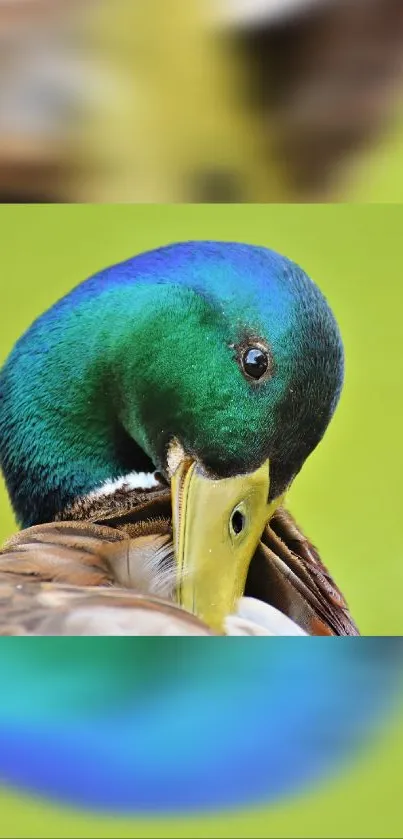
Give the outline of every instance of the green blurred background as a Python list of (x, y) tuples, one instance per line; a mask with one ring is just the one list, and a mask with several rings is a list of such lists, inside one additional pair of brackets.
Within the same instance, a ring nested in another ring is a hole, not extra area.
[[(403, 567), (400, 544), (400, 509), (402, 396), (401, 249), (403, 206), (303, 206), (196, 206), (64, 205), (60, 206), (0, 206), (1, 302), (0, 361), (5, 359), (13, 343), (38, 314), (91, 273), (143, 250), (174, 241), (198, 238), (237, 240), (269, 246), (298, 261), (326, 293), (342, 328), (347, 364), (345, 389), (338, 411), (321, 445), (308, 461), (289, 496), (289, 506), (322, 555), (348, 600), (363, 635), (403, 635)], [(0, 837), (11, 836), (279, 836), (317, 837), (356, 836), (401, 837), (403, 828), (401, 808), (402, 726), (395, 725), (349, 772), (319, 790), (266, 811), (261, 809), (236, 815), (180, 820), (126, 820), (91, 818), (0, 791)], [(0, 543), (13, 532), (14, 522), (3, 484), (0, 488)]]

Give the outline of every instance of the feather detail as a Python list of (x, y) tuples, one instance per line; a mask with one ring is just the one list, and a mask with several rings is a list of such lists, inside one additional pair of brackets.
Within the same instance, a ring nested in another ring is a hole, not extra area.
[(0, 635), (134, 635), (190, 635), (207, 636), (213, 633), (192, 615), (164, 601), (114, 588), (80, 587), (28, 581), (18, 577), (13, 583), (9, 576), (0, 573)]
[(24, 530), (14, 536), (0, 552), (0, 575), (5, 573), (43, 582), (50, 581), (78, 586), (101, 586), (122, 585), (142, 593), (164, 596), (168, 599), (173, 597), (176, 583), (174, 570), (172, 541), (170, 535), (156, 532), (162, 523), (158, 519), (148, 523), (148, 527), (139, 528), (142, 535), (137, 535), (133, 538), (124, 530), (86, 522), (61, 522), (35, 526)]
[[(118, 591), (117, 587), (125, 587), (129, 597), (134, 590), (137, 596), (161, 598), (161, 604), (174, 600), (177, 581), (173, 554), (170, 489), (161, 485), (156, 489), (134, 490), (119, 487), (113, 495), (102, 495), (80, 499), (60, 516), (60, 521), (28, 528), (15, 535), (0, 552), (0, 577), (12, 586), (22, 582), (41, 584), (50, 583), (82, 587), (82, 594), (89, 587), (102, 587), (102, 597), (107, 590)], [(316, 551), (287, 511), (280, 508), (273, 516), (266, 528), (251, 563), (245, 593), (244, 612), (232, 617), (227, 627), (227, 634), (290, 634), (284, 621), (283, 631), (279, 632), (278, 613), (298, 625), (303, 632), (312, 635), (358, 635), (358, 631), (350, 616), (346, 603)], [(96, 617), (90, 618), (87, 612), (83, 626), (94, 629), (104, 627), (102, 634), (122, 634), (125, 621), (98, 611)], [(256, 600), (272, 608), (265, 611), (263, 623)], [(7, 610), (0, 604), (3, 623), (13, 626), (7, 618)], [(254, 599), (252, 616), (249, 597)], [(115, 608), (121, 608), (121, 597)], [(31, 603), (36, 604), (33, 591)], [(96, 607), (92, 598), (90, 608)], [(249, 604), (246, 615), (245, 603)]]
[(281, 610), (311, 635), (359, 635), (358, 630), (350, 615), (346, 602), (322, 562), (317, 551), (303, 534), (290, 514), (283, 508), (279, 508), (273, 516), (263, 533), (261, 542), (252, 561), (247, 583), (246, 593), (253, 597), (258, 597)]
[(298, 625), (280, 611), (258, 599), (246, 597), (242, 597), (239, 602), (236, 615), (231, 615), (226, 619), (225, 624), (226, 631), (228, 635), (248, 635), (261, 636), (265, 635), (276, 636), (305, 636), (307, 633), (302, 630)]

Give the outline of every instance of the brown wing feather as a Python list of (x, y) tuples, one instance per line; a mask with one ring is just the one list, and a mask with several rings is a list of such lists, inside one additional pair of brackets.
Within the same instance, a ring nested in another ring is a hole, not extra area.
[(17, 575), (35, 581), (50, 581), (81, 586), (113, 585), (113, 578), (109, 563), (111, 557), (120, 553), (127, 554), (129, 540), (125, 534), (113, 529), (80, 522), (64, 522), (40, 525), (20, 531), (6, 544), (0, 554), (0, 574)]
[[(166, 551), (169, 536), (153, 532), (132, 539), (127, 532), (92, 523), (66, 521), (36, 526), (17, 533), (0, 552), (0, 635), (212, 635), (205, 625), (173, 604), (149, 594), (150, 581), (145, 573), (150, 554), (153, 558)], [(122, 582), (123, 576), (125, 585), (137, 588), (137, 592), (116, 587), (116, 582)], [(154, 532), (158, 527), (158, 520), (154, 525)]]
[(104, 525), (128, 532), (130, 536), (144, 535), (145, 531), (149, 532), (168, 533), (171, 528), (171, 495), (169, 487), (163, 485), (159, 487), (144, 490), (130, 489), (126, 484), (119, 489), (115, 490), (113, 494), (101, 495), (79, 499), (61, 513), (58, 519), (62, 521), (67, 520), (90, 522)]
[(158, 599), (135, 594), (118, 588), (79, 587), (48, 583), (27, 581), (24, 576), (19, 577), (0, 574), (0, 635), (87, 635), (191, 635), (206, 636), (214, 634), (196, 618), (171, 604)]
[(246, 594), (262, 599), (279, 609), (300, 625), (304, 630), (313, 635), (358, 635), (359, 632), (350, 615), (346, 602), (321, 560), (317, 551), (301, 531), (292, 516), (284, 508), (279, 508), (272, 518), (262, 537), (261, 543), (252, 561), (247, 584)]

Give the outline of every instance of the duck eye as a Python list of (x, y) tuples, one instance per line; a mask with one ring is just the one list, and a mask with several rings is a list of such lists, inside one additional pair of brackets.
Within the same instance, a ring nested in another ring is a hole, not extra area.
[(243, 513), (238, 509), (232, 514), (231, 521), (231, 527), (234, 535), (239, 535), (245, 527), (245, 517)]
[(266, 373), (269, 365), (268, 353), (263, 349), (259, 347), (250, 347), (243, 353), (242, 361), (244, 372), (251, 378), (258, 380)]

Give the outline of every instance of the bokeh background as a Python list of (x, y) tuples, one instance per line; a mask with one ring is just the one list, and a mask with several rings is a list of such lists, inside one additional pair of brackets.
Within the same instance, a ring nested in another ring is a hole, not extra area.
[(4, 837), (219, 837), (361, 837), (401, 837), (402, 819), (400, 792), (402, 765), (402, 664), (403, 642), (402, 638), (322, 639), (215, 639), (213, 643), (187, 638), (64, 638), (2, 639), (0, 646), (1, 689), (0, 700), (0, 800), (1, 812), (0, 835)]
[[(289, 496), (289, 506), (322, 555), (345, 594), (363, 635), (403, 635), (402, 601), (403, 581), (400, 528), (401, 440), (402, 411), (401, 244), (403, 210), (400, 206), (320, 205), (197, 206), (65, 205), (0, 207), (0, 364), (30, 321), (72, 287), (97, 270), (149, 248), (186, 239), (220, 239), (250, 242), (274, 248), (299, 262), (325, 292), (340, 324), (346, 348), (346, 383), (340, 406), (323, 442), (307, 462)], [(403, 763), (403, 715), (385, 700), (378, 732), (332, 774), (319, 772), (314, 783), (268, 805), (250, 806), (211, 815), (123, 817), (100, 814), (21, 792), (20, 784), (0, 788), (0, 836), (130, 836), (395, 837), (402, 835), (401, 778)], [(31, 648), (11, 646), (16, 640), (3, 638), (0, 647), (0, 664), (3, 674), (0, 708), (0, 777), (12, 753), (12, 739), (25, 724), (29, 743), (42, 715), (45, 725), (91, 709), (86, 685), (95, 685), (88, 664), (94, 661), (90, 648), (79, 647), (40, 646), (43, 639), (32, 639)], [(387, 679), (401, 668), (401, 648), (391, 647), (392, 639), (312, 640), (330, 646), (316, 658), (315, 680), (308, 678), (308, 654), (292, 654), (295, 668), (287, 681), (287, 702), (296, 706), (318, 696), (317, 683), (331, 687), (336, 663), (340, 677), (332, 691), (334, 715), (343, 707), (336, 694), (352, 691), (356, 705), (368, 708)], [(213, 669), (221, 673), (221, 700), (230, 683), (228, 658), (222, 650), (222, 660), (205, 654), (198, 678), (214, 692)], [(336, 716), (325, 717), (326, 689), (316, 722), (306, 735), (302, 718), (300, 736), (316, 736), (332, 750)], [(97, 698), (107, 713), (109, 691), (124, 684), (105, 664)], [(13, 532), (13, 518), (3, 485), (0, 491), (0, 542)], [(181, 664), (185, 657), (178, 659), (178, 698), (197, 672), (195, 657), (189, 669)], [(242, 720), (233, 730), (241, 745), (241, 728), (258, 715), (253, 699), (242, 704)], [(335, 656), (331, 643), (362, 646), (362, 662), (344, 646)], [(231, 693), (225, 695), (225, 715), (235, 714), (235, 702)], [(258, 647), (254, 649), (256, 695), (260, 692)], [(150, 672), (157, 673), (162, 651), (149, 660)], [(265, 677), (260, 687), (268, 692), (267, 712), (270, 716), (270, 681)], [(367, 683), (353, 690), (354, 680), (365, 671)], [(110, 723), (108, 715), (100, 727), (101, 741)], [(150, 694), (144, 684), (142, 698), (146, 708)], [(67, 695), (59, 680), (69, 674)], [(44, 742), (38, 741), (37, 754), (46, 753)], [(238, 654), (232, 649), (232, 664), (236, 671)], [(199, 720), (204, 720), (204, 705), (199, 703)], [(240, 745), (240, 773), (245, 772)], [(73, 694), (73, 711), (65, 698)], [(163, 715), (163, 692), (158, 695)]]
[(9, 0), (0, 0), (0, 201), (178, 202), (403, 201), (403, 8), (400, 0), (146, 0)]

